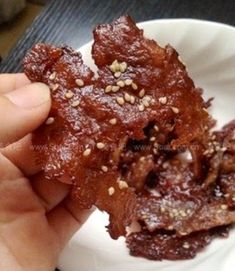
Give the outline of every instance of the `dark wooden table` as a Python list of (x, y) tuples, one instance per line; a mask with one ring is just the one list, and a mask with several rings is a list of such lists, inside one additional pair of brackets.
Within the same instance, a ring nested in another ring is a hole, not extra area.
[(92, 37), (92, 29), (96, 24), (109, 22), (121, 15), (127, 13), (134, 17), (137, 22), (142, 21), (161, 18), (193, 18), (216, 21), (226, 23), (231, 25), (235, 25), (235, 0), (196, 0), (198, 1), (188, 0), (68, 0), (51, 0), (40, 15), (36, 19), (12, 50), (8, 56), (0, 63), (0, 72), (17, 72), (21, 70), (21, 62), (27, 50), (34, 44), (38, 42), (47, 42), (55, 44), (67, 44), (73, 47), (77, 48), (89, 41)]

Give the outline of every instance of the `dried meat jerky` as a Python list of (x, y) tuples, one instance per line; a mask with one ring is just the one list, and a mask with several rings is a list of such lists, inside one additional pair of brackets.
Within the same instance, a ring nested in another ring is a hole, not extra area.
[[(177, 52), (169, 45), (164, 48), (160, 47), (155, 41), (147, 39), (143, 36), (143, 31), (138, 28), (129, 16), (123, 16), (110, 24), (96, 26), (94, 33), (94, 43), (92, 49), (92, 55), (98, 68), (98, 76), (82, 62), (81, 55), (68, 47), (59, 47), (43, 44), (36, 45), (26, 56), (24, 62), (25, 73), (34, 82), (43, 82), (51, 86), (52, 108), (47, 121), (35, 132), (33, 137), (38, 161), (42, 166), (46, 179), (56, 179), (71, 185), (71, 194), (82, 208), (90, 208), (93, 204), (110, 215), (110, 224), (108, 228), (111, 236), (115, 239), (126, 234), (126, 228), (136, 218), (141, 224), (143, 230), (139, 233), (133, 233), (126, 239), (133, 255), (142, 256), (152, 259), (179, 259), (192, 258), (202, 248), (207, 245), (216, 234), (210, 229), (222, 225), (226, 225), (235, 221), (234, 200), (235, 191), (234, 176), (234, 123), (229, 124), (222, 131), (213, 133), (210, 130), (215, 123), (206, 110), (211, 105), (211, 99), (205, 103), (202, 97), (202, 90), (196, 87), (189, 76), (183, 63), (179, 60)], [(182, 154), (187, 150), (191, 155), (191, 161), (182, 160)], [(191, 251), (182, 246), (186, 241), (192, 241)], [(147, 249), (141, 252), (141, 246)]]
[[(210, 125), (210, 119), (204, 110), (205, 104), (201, 97), (201, 92), (194, 88), (193, 82), (188, 76), (183, 64), (178, 60), (178, 55), (171, 47), (161, 48), (153, 41), (145, 39), (141, 30), (136, 27), (129, 17), (122, 17), (115, 22), (115, 27), (108, 35), (113, 37), (109, 43), (108, 38), (99, 36), (98, 33), (106, 33), (106, 26), (99, 26), (95, 31), (94, 58), (100, 68), (98, 80), (94, 78), (94, 74), (88, 67), (83, 64), (80, 54), (67, 47), (58, 48), (48, 45), (38, 44), (29, 52), (24, 61), (25, 72), (32, 81), (40, 81), (50, 85), (52, 92), (52, 109), (46, 123), (35, 132), (33, 143), (47, 147), (39, 149), (38, 159), (43, 165), (45, 176), (49, 179), (55, 178), (59, 180), (73, 185), (73, 194), (79, 201), (82, 207), (86, 208), (95, 204), (101, 209), (109, 212), (113, 223), (110, 227), (111, 235), (116, 238), (120, 235), (125, 234), (125, 228), (133, 218), (135, 197), (133, 190), (127, 187), (119, 188), (120, 181), (123, 183), (118, 166), (123, 149), (129, 140), (143, 140), (153, 142), (154, 135), (148, 139), (144, 132), (145, 127), (151, 122), (163, 121), (158, 125), (163, 126), (162, 131), (171, 124), (175, 129), (175, 133), (168, 140), (177, 142), (190, 143), (191, 139), (199, 138), (204, 124)], [(109, 59), (109, 63), (103, 62), (102, 68), (96, 58), (106, 54), (101, 50), (95, 48), (100, 48), (100, 42), (105, 40), (105, 49), (111, 51), (114, 58)], [(125, 50), (120, 53), (116, 45), (122, 39), (122, 46), (129, 47), (128, 57), (124, 54)], [(198, 113), (197, 127), (192, 129), (190, 115), (195, 119)], [(185, 127), (190, 126), (190, 134), (182, 128), (182, 122), (186, 122)], [(145, 175), (138, 177), (141, 189)], [(185, 102), (194, 100), (194, 106), (186, 106)], [(149, 171), (153, 168), (153, 163), (149, 159), (148, 164)], [(127, 31), (130, 39), (126, 39)], [(165, 139), (169, 138), (166, 131)], [(114, 222), (119, 219), (124, 221)], [(141, 50), (145, 47), (145, 53)], [(118, 30), (119, 36), (115, 35)], [(133, 175), (130, 170), (129, 176)], [(150, 153), (154, 152), (153, 147)]]
[(225, 199), (214, 195), (214, 189), (204, 190), (202, 185), (196, 182), (194, 178), (190, 166), (191, 164), (187, 162), (182, 162), (178, 159), (172, 159), (165, 164), (163, 171), (158, 172), (155, 188), (151, 189), (138, 196), (137, 203), (137, 216), (138, 220), (143, 221), (149, 231), (153, 231), (157, 229), (175, 230), (178, 235), (186, 235), (192, 232), (210, 229), (222, 225), (230, 224), (235, 222), (235, 211), (229, 209)]
[(116, 164), (113, 157), (118, 145), (124, 136), (126, 136), (121, 124), (111, 124), (110, 121), (117, 118), (120, 123), (121, 113), (115, 113), (120, 106), (107, 95), (105, 95), (103, 90), (95, 86), (93, 73), (88, 67), (83, 64), (80, 54), (67, 47), (58, 48), (48, 45), (40, 44), (35, 46), (27, 56), (24, 61), (25, 72), (32, 81), (40, 81), (49, 85), (52, 90), (52, 108), (48, 120), (35, 133), (33, 139), (34, 144), (38, 147), (38, 157), (39, 161), (43, 166), (45, 176), (49, 179), (56, 179), (65, 183), (72, 184), (73, 188), (72, 192), (79, 202), (80, 206), (84, 208), (88, 208), (95, 204), (102, 210), (106, 210), (110, 214), (111, 224), (109, 228), (111, 236), (116, 238), (120, 235), (125, 235), (125, 227), (129, 225), (133, 218), (135, 198), (133, 189), (129, 188), (118, 181), (119, 175)]
[[(143, 90), (147, 96), (151, 98), (150, 103), (142, 113), (148, 121), (160, 122), (163, 127), (170, 124), (175, 128), (172, 134), (172, 146), (177, 147), (183, 144), (189, 144), (192, 140), (201, 139), (205, 132), (204, 126), (210, 127), (213, 123), (208, 113), (204, 109), (208, 106), (202, 99), (200, 89), (195, 88), (194, 83), (188, 75), (184, 65), (180, 61), (177, 53), (172, 47), (168, 46), (164, 48), (160, 47), (155, 41), (147, 39), (143, 36), (143, 31), (137, 27), (131, 18), (127, 16), (123, 16), (110, 24), (97, 26), (94, 31), (94, 42), (92, 50), (92, 54), (96, 64), (99, 68), (98, 72), (101, 86), (118, 84), (130, 79), (133, 83), (121, 87), (121, 92), (123, 96), (126, 91), (129, 95), (133, 95), (136, 99), (137, 104), (144, 104), (142, 99), (137, 96)], [(125, 65), (123, 69), (123, 62)]]
[(180, 237), (171, 232), (157, 232), (151, 233), (147, 231), (143, 231), (138, 233), (133, 233), (127, 237), (127, 245), (130, 250), (130, 254), (134, 256), (138, 256), (147, 258), (151, 260), (161, 260), (165, 259), (170, 260), (177, 260), (190, 259), (195, 257), (197, 253), (203, 250), (212, 240), (214, 238), (218, 236), (227, 236), (228, 228), (222, 227), (223, 228), (218, 228), (208, 231), (197, 232), (186, 236)]
[(228, 225), (235, 222), (235, 211), (229, 210), (225, 200), (214, 200), (204, 195), (204, 197), (193, 195), (188, 196), (174, 193), (171, 197), (165, 197), (158, 199), (154, 196), (140, 197), (138, 199), (138, 205), (142, 205), (138, 209), (138, 219), (145, 222), (146, 227), (149, 231), (153, 231), (157, 229), (175, 230), (178, 236), (184, 236), (196, 231), (207, 230), (211, 228), (223, 225)]
[(222, 193), (226, 199), (229, 206), (231, 208), (235, 209), (235, 121), (233, 121), (229, 123), (222, 129), (222, 131), (217, 132), (217, 137), (220, 142), (223, 153), (223, 155), (220, 166), (219, 171), (220, 173), (218, 177), (217, 182), (220, 188)]

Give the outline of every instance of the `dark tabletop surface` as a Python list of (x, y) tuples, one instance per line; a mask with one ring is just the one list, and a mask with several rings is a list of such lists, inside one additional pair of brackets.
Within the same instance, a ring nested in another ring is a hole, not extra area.
[(92, 29), (96, 24), (109, 22), (123, 14), (130, 14), (137, 22), (147, 20), (163, 18), (194, 18), (221, 22), (235, 26), (235, 0), (169, 0), (51, 0), (47, 5), (43, 11), (35, 20), (9, 54), (0, 64), (0, 72), (17, 72), (21, 70), (21, 62), (27, 50), (33, 46), (36, 42), (47, 42), (55, 44), (67, 44), (73, 47), (77, 48), (89, 41), (92, 37)]

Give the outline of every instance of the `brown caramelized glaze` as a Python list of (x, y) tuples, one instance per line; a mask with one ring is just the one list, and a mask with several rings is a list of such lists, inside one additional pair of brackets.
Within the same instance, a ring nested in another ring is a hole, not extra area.
[[(93, 204), (110, 215), (109, 233), (115, 239), (122, 235), (126, 235), (126, 228), (135, 220), (139, 221), (142, 229), (140, 233), (133, 233), (126, 239), (132, 254), (154, 259), (184, 259), (194, 257), (196, 252), (208, 244), (213, 237), (218, 235), (210, 229), (229, 224), (235, 221), (234, 204), (234, 140), (231, 135), (234, 131), (235, 124), (230, 124), (221, 132), (211, 133), (210, 129), (214, 126), (214, 121), (206, 110), (211, 101), (205, 102), (202, 97), (202, 90), (195, 87), (176, 51), (169, 45), (164, 48), (160, 47), (155, 41), (147, 39), (129, 16), (123, 16), (110, 24), (97, 26), (94, 31), (94, 43), (92, 49), (92, 56), (98, 68), (98, 76), (84, 64), (80, 54), (67, 47), (57, 47), (45, 44), (37, 44), (24, 58), (24, 71), (32, 82), (43, 82), (51, 86), (52, 108), (47, 120), (34, 134), (33, 138), (38, 160), (42, 167), (47, 180), (56, 179), (71, 185), (71, 194), (82, 208), (90, 208)], [(193, 243), (192, 250), (188, 251), (181, 247), (187, 240)], [(187, 151), (191, 154), (191, 160), (184, 160), (180, 156)], [(146, 250), (141, 252), (141, 248), (145, 246)]]

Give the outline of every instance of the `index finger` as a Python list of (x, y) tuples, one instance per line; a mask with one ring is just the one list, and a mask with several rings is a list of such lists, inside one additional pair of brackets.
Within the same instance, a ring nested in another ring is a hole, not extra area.
[(12, 91), (25, 85), (30, 84), (30, 81), (24, 73), (11, 74), (5, 73), (7, 74), (0, 74), (0, 94), (6, 93)]

